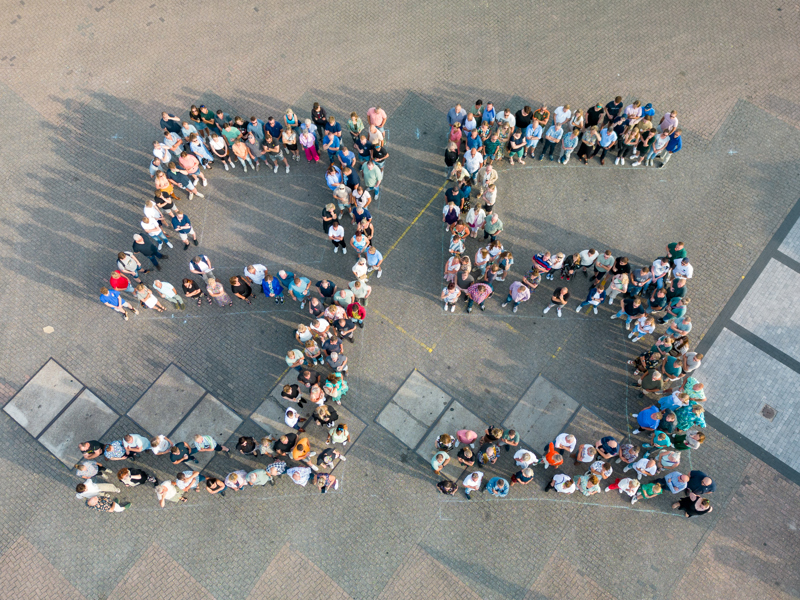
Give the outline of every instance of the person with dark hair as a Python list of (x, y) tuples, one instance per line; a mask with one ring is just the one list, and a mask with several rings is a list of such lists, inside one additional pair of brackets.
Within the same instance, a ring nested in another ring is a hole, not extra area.
[(259, 456), (259, 445), (255, 438), (246, 436), (240, 436), (237, 443), (236, 448), (242, 455), (248, 455), (256, 457)]
[(689, 518), (695, 516), (702, 516), (708, 514), (713, 510), (708, 499), (693, 495), (683, 498), (678, 502), (672, 504), (672, 508), (683, 510), (686, 518)]
[(134, 487), (146, 483), (152, 483), (154, 489), (157, 485), (157, 481), (154, 476), (141, 469), (129, 468), (122, 468), (117, 473), (117, 478), (127, 487)]

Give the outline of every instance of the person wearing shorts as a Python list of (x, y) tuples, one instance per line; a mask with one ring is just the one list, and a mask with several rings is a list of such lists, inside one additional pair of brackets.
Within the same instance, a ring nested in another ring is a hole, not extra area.
[(181, 240), (184, 244), (184, 250), (189, 249), (189, 237), (192, 237), (192, 242), (196, 247), (198, 244), (197, 237), (188, 217), (179, 210), (177, 210), (171, 221), (173, 229), (177, 232)]
[(288, 162), (277, 140), (269, 132), (265, 136), (264, 146), (267, 155), (273, 163), (273, 172), (277, 173), (279, 167), (278, 162), (282, 160), (288, 174), (290, 170)]

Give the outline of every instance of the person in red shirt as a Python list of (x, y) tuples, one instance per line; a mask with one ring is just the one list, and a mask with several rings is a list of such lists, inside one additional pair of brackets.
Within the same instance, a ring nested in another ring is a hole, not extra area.
[(353, 302), (347, 306), (346, 312), (348, 317), (357, 324), (360, 328), (364, 327), (363, 321), (366, 315), (366, 312), (363, 306), (362, 306), (357, 302)]
[(119, 270), (114, 270), (111, 274), (109, 281), (110, 285), (113, 290), (127, 292), (132, 294), (134, 293), (134, 289), (130, 282)]

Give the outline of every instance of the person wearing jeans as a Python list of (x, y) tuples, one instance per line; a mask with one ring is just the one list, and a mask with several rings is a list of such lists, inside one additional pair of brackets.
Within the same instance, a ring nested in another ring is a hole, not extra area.
[(608, 151), (611, 150), (617, 141), (617, 135), (610, 126), (602, 129), (600, 133), (600, 144), (595, 149), (592, 155), (593, 158), (600, 151), (600, 160), (602, 166), (604, 164), (604, 160)]
[(510, 285), (508, 294), (506, 300), (502, 304), (503, 307), (507, 306), (509, 302), (513, 302), (512, 311), (516, 313), (519, 305), (523, 302), (529, 300), (531, 296), (530, 289), (522, 281), (515, 281)]
[(554, 153), (555, 148), (563, 136), (563, 131), (561, 125), (556, 123), (549, 127), (545, 136), (545, 141), (542, 152), (539, 157), (539, 161), (543, 160), (545, 154), (548, 153), (550, 161), (554, 160), (553, 151)]
[(158, 241), (159, 248), (162, 243), (166, 243), (169, 248), (173, 248), (173, 246), (169, 241), (169, 240), (159, 224), (155, 219), (148, 217), (144, 217), (140, 224), (143, 230), (152, 238)]
[(626, 329), (630, 330), (630, 325), (633, 320), (636, 319), (645, 314), (644, 308), (641, 305), (641, 301), (638, 297), (631, 299), (623, 299), (620, 304), (621, 308), (615, 315), (611, 316), (611, 319), (615, 319), (625, 317), (626, 321)]
[(168, 256), (159, 252), (157, 244), (149, 237), (146, 241), (141, 234), (135, 234), (133, 237), (133, 242), (132, 249), (134, 253), (139, 252), (146, 256), (157, 270), (161, 270), (157, 259), (166, 259)]
[(665, 131), (656, 137), (652, 145), (646, 155), (644, 159), (646, 166), (653, 166), (653, 160), (661, 154), (661, 152), (665, 150), (670, 141), (670, 135)]
[(363, 185), (368, 191), (374, 200), (378, 200), (380, 192), (380, 187), (383, 177), (383, 172), (374, 162), (370, 157), (362, 166)]
[(572, 153), (575, 149), (580, 141), (580, 128), (574, 127), (570, 135), (562, 137), (562, 150), (558, 161), (565, 166), (568, 162)]

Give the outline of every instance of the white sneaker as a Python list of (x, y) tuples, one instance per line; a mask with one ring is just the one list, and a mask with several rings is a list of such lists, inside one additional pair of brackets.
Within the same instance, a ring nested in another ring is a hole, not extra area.
[(338, 253), (339, 249), (339, 248), (337, 245), (334, 249), (334, 253)]
[(319, 469), (316, 465), (310, 465), (311, 469), (316, 472), (320, 470)]
[(166, 243), (168, 247), (172, 249), (173, 248), (174, 248), (173, 244), (171, 242), (167, 241)]
[(576, 312), (580, 312), (581, 308), (579, 305), (576, 309)]
[(257, 161), (255, 165), (255, 169), (258, 173), (259, 169), (259, 164)]
[(625, 159), (623, 158), (620, 159), (620, 164), (624, 166), (625, 164)]
[(285, 170), (286, 173), (288, 174), (290, 172), (290, 168), (289, 165), (286, 165)]
[(456, 307), (454, 303), (451, 307), (451, 313), (454, 313)]
[(562, 316), (562, 310), (559, 306), (559, 308), (557, 308), (557, 315), (560, 319)]
[(638, 429), (635, 430), (631, 432), (633, 433), (631, 434), (635, 435), (639, 434), (640, 430)]
[(204, 198), (204, 195), (203, 194), (199, 192), (195, 192), (195, 195), (200, 196), (198, 197)]
[(235, 169), (236, 166), (235, 163), (231, 162), (230, 165), (231, 169)]
[(207, 186), (208, 183), (206, 178), (205, 180), (204, 178), (203, 182), (203, 186)]
[(338, 490), (339, 486), (339, 480), (337, 479), (334, 483), (334, 490)]
[(612, 491), (608, 486), (604, 491), (607, 492)]
[(501, 307), (506, 307), (508, 304), (508, 302), (503, 302), (501, 305)]
[(224, 167), (226, 171), (229, 171), (229, 168), (227, 163), (225, 162), (223, 162)]
[(474, 443), (472, 443), (469, 445), (471, 449), (474, 449)]
[(377, 278), (381, 278), (382, 274), (382, 270), (378, 270), (377, 274)]
[(632, 167), (636, 167), (640, 166), (641, 162), (641, 161), (635, 163), (632, 163), (631, 167), (632, 165)]
[(315, 456), (317, 453), (314, 451), (310, 452), (309, 452), (308, 456), (311, 457)]
[(340, 455), (339, 458), (340, 460), (345, 461), (347, 460), (345, 456), (344, 455)]
[(280, 167), (276, 164), (275, 164), (273, 169), (273, 173), (277, 173), (279, 168)]
[(626, 323), (626, 330), (630, 330), (631, 328), (630, 323)]
[(342, 253), (345, 254), (347, 253), (347, 248), (342, 248)]
[(247, 168), (246, 165), (242, 165), (243, 171), (245, 173), (247, 172)]
[(633, 496), (631, 502), (631, 504), (635, 504), (638, 500), (638, 496)]
[(615, 165), (619, 165), (620, 158), (618, 156), (615, 160)]
[(448, 309), (448, 304), (446, 303), (444, 303), (444, 308), (442, 309), (446, 312)]
[(190, 200), (192, 200), (193, 199), (195, 194), (190, 192), (188, 198)]
[(597, 306), (593, 306), (593, 310), (594, 314), (598, 314), (598, 310)]
[(543, 314), (545, 314), (549, 311), (551, 307), (550, 306), (546, 307), (543, 311)]
[(609, 318), (612, 320), (619, 318), (616, 316), (618, 315), (613, 315)]

